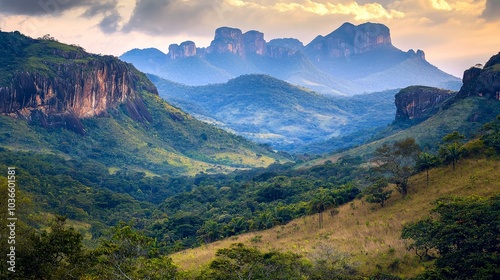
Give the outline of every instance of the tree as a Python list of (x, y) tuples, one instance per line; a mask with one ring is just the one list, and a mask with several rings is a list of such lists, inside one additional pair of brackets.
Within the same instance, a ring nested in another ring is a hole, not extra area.
[(210, 243), (218, 239), (219, 235), (219, 224), (213, 220), (209, 220), (204, 223), (204, 224), (197, 232), (197, 233), (203, 240), (206, 244)]
[(307, 272), (307, 268), (301, 256), (293, 253), (269, 252), (263, 253), (254, 248), (247, 247), (240, 243), (234, 244), (229, 248), (221, 249), (216, 252), (216, 258), (210, 264), (208, 271), (204, 271), (201, 279), (229, 280), (250, 279), (305, 279)]
[(452, 164), (453, 171), (455, 171), (457, 162), (461, 157), (463, 153), (463, 144), (459, 141), (465, 139), (465, 135), (461, 134), (457, 131), (455, 131), (443, 137), (444, 144), (440, 148), (438, 152), (439, 154), (445, 162), (451, 162)]
[(93, 255), (85, 251), (82, 244), (83, 236), (77, 231), (72, 228), (65, 227), (66, 217), (60, 216), (56, 216), (50, 225), (50, 231), (32, 232), (28, 238), (28, 242), (23, 246), (29, 246), (29, 249), (25, 248), (20, 252), (18, 264), (21, 271), (18, 271), (18, 275), (23, 279), (79, 279), (94, 262)]
[(328, 208), (336, 204), (335, 200), (327, 189), (321, 188), (318, 191), (317, 195), (312, 200), (310, 205), (310, 209), (312, 213), (318, 213), (318, 216), (319, 228), (323, 228), (323, 212)]
[(416, 165), (418, 171), (425, 171), (426, 173), (426, 181), (427, 187), (429, 184), (429, 170), (433, 167), (437, 166), (439, 161), (437, 156), (436, 158), (436, 156), (426, 152), (423, 152), (419, 154)]
[(420, 150), (420, 149), (414, 138), (406, 138), (406, 139), (393, 143), (392, 145), (384, 144), (376, 150), (374, 160), (376, 166), (375, 169), (381, 174), (389, 177), (389, 182), (395, 184), (398, 191), (404, 196), (408, 193), (408, 179), (415, 174), (415, 167)]
[(480, 139), (484, 142), (485, 146), (490, 148), (494, 150), (497, 154), (500, 154), (500, 115), (498, 115), (494, 121), (488, 123), (483, 126), (483, 131), (484, 129), (485, 133)]
[(96, 275), (104, 279), (175, 279), (177, 274), (177, 269), (170, 258), (164, 256), (160, 256), (153, 239), (145, 236), (141, 234), (130, 225), (122, 222), (112, 229), (112, 235), (110, 239), (103, 239), (96, 250), (98, 258), (98, 262), (94, 269)]
[(409, 245), (410, 249), (420, 250), (422, 256), (426, 256), (430, 249), (436, 250), (438, 254), (435, 263), (435, 270), (427, 272), (427, 278), (432, 279), (499, 279), (500, 275), (500, 194), (489, 198), (469, 197), (444, 197), (435, 202), (436, 207), (432, 210), (433, 216), (417, 222), (406, 225), (402, 232), (402, 239), (413, 240)]
[(379, 179), (371, 186), (366, 189), (365, 190), (365, 194), (367, 195), (366, 200), (367, 202), (372, 203), (376, 203), (380, 204), (381, 207), (384, 207), (386, 201), (391, 197), (392, 191), (393, 190), (386, 190), (388, 183), (385, 179)]

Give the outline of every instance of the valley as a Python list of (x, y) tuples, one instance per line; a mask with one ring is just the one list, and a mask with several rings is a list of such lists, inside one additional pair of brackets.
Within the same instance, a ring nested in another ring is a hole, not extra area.
[[(428, 63), (422, 50), (404, 52), (393, 46), (388, 27), (372, 23), (356, 25), (345, 23), (327, 36), (318, 36), (306, 46), (296, 39), (276, 39), (266, 42), (262, 32), (219, 27), (209, 48), (197, 48), (193, 41), (170, 45), (168, 55), (153, 49), (133, 50), (120, 57), (92, 54), (78, 46), (64, 44), (49, 36), (33, 39), (17, 31), (0, 33), (0, 108), (0, 171), (0, 184), (7, 185), (9, 170), (16, 170), (16, 202), (20, 210), (16, 233), (16, 274), (11, 273), (5, 261), (0, 266), (1, 279), (252, 279), (436, 279), (475, 279), (494, 279), (498, 273), (498, 237), (500, 138), (500, 53), (464, 72), (463, 82)], [(9, 193), (6, 188), (0, 189), (0, 217), (7, 220)], [(1, 227), (0, 240), (5, 245), (11, 229)], [(0, 245), (0, 253), (6, 257), (13, 249)]]

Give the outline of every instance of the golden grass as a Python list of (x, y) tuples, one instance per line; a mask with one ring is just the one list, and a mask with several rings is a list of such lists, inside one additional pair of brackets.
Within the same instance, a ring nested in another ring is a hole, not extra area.
[[(418, 174), (410, 179), (411, 190), (405, 199), (395, 192), (384, 208), (374, 204), (370, 204), (362, 200), (356, 200), (339, 208), (339, 213), (331, 217), (327, 210), (324, 215), (324, 227), (319, 230), (317, 215), (308, 216), (294, 220), (286, 225), (277, 227), (264, 231), (245, 234), (216, 242), (203, 247), (183, 251), (172, 255), (174, 263), (187, 270), (198, 270), (209, 263), (214, 257), (217, 250), (239, 242), (265, 250), (291, 251), (305, 255), (313, 250), (315, 245), (321, 241), (331, 242), (339, 251), (351, 253), (354, 260), (359, 263), (359, 270), (363, 273), (371, 273), (381, 268), (386, 269), (389, 264), (398, 258), (400, 266), (391, 272), (404, 276), (414, 276), (423, 270), (423, 264), (419, 262), (414, 253), (406, 250), (404, 242), (400, 238), (401, 230), (406, 223), (417, 220), (427, 215), (433, 207), (432, 202), (444, 195), (453, 195), (466, 196), (471, 195), (488, 196), (500, 192), (500, 176), (498, 172), (500, 168), (500, 161), (484, 159), (469, 159), (461, 161), (453, 173), (451, 166), (438, 168), (431, 170), (429, 186), (426, 185), (425, 173)], [(256, 236), (262, 236), (259, 243), (251, 240)]]

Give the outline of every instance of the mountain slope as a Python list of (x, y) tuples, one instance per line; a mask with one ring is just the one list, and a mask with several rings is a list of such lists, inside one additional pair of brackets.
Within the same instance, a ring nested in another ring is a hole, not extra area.
[(217, 28), (214, 39), (208, 48), (196, 48), (195, 42), (187, 41), (179, 45), (175, 44), (170, 45), (168, 54), (164, 54), (159, 57), (150, 50), (132, 50), (122, 55), (121, 59), (134, 64), (143, 71), (180, 83), (196, 85), (225, 82), (232, 78), (245, 74), (264, 74), (326, 94), (339, 95), (349, 95), (394, 89), (416, 84), (443, 87), (449, 89), (458, 90), (461, 84), (459, 79), (443, 72), (425, 60), (425, 54), (422, 50), (403, 52), (392, 45), (389, 28), (381, 24), (367, 23), (356, 26), (346, 23), (326, 36), (318, 36), (306, 46), (296, 39), (276, 39), (266, 42), (263, 33), (253, 30), (243, 33), (240, 29), (227, 27)]
[(310, 258), (318, 245), (327, 243), (333, 246), (334, 253), (346, 253), (344, 257), (357, 264), (359, 272), (369, 276), (377, 272), (390, 273), (405, 277), (413, 277), (421, 272), (428, 263), (419, 260), (413, 251), (407, 251), (405, 242), (400, 239), (402, 227), (406, 224), (429, 215), (429, 211), (433, 208), (432, 202), (442, 196), (449, 195), (468, 196), (472, 195), (487, 196), (498, 194), (498, 174), (494, 171), (500, 169), (500, 161), (496, 159), (468, 159), (460, 162), (455, 172), (451, 166), (437, 168), (430, 170), (430, 182), (427, 186), (425, 172), (410, 178), (411, 191), (404, 199), (395, 191), (387, 204), (383, 207), (358, 199), (348, 204), (338, 207), (338, 212), (334, 215), (324, 215), (323, 228), (318, 228), (318, 215), (313, 215), (293, 220), (286, 225), (262, 231), (243, 234), (212, 243), (208, 246), (185, 250), (172, 255), (173, 261), (183, 269), (199, 271), (213, 259), (218, 249), (227, 248), (234, 243), (240, 243), (266, 251), (273, 250), (294, 252)]
[[(334, 136), (344, 136), (361, 131), (383, 126), (389, 123), (393, 117), (393, 110), (392, 98), (395, 92), (388, 92), (349, 98), (338, 98), (328, 97), (296, 87), (280, 80), (264, 75), (246, 75), (230, 80), (229, 83), (195, 87), (184, 86), (150, 75), (150, 79), (157, 85), (161, 97), (192, 114), (199, 119), (215, 124), (222, 128), (233, 131), (254, 141), (269, 144), (276, 148), (291, 151), (299, 151), (307, 144), (324, 140)], [(360, 142), (352, 141), (350, 145)]]
[[(345, 154), (359, 156), (369, 156), (378, 147), (383, 144), (401, 140), (408, 137), (413, 137), (422, 148), (436, 148), (436, 144), (441, 142), (444, 136), (457, 130), (468, 139), (475, 137), (478, 130), (481, 126), (490, 121), (500, 114), (500, 55), (498, 54), (489, 59), (484, 68), (472, 67), (464, 72), (464, 84), (456, 94), (441, 89), (418, 86), (414, 86), (403, 89), (396, 95), (397, 116), (393, 124), (373, 138), (368, 143), (345, 152)], [(308, 163), (305, 165), (314, 165), (331, 159), (335, 159), (340, 156), (337, 154), (323, 159)], [(330, 146), (338, 139), (331, 139), (321, 144), (324, 148)]]
[(199, 121), (167, 103), (159, 97), (153, 84), (133, 67), (112, 57), (87, 54), (81, 48), (65, 45), (52, 40), (35, 40), (24, 36), (17, 32), (11, 33), (1, 32), (0, 36), (7, 42), (0, 50), (3, 54), (0, 71), (8, 75), (0, 86), (0, 145), (9, 149), (52, 153), (76, 160), (92, 159), (100, 162), (113, 169), (131, 169), (157, 174), (194, 174), (200, 172), (221, 172), (240, 167), (268, 166), (278, 158), (275, 154), (242, 138), (228, 133)]

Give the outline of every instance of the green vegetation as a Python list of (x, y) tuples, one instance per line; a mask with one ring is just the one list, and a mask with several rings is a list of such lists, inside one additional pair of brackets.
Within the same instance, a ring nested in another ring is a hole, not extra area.
[[(351, 97), (330, 97), (312, 92), (266, 75), (245, 75), (231, 80), (224, 84), (220, 84), (201, 86), (187, 86), (174, 83), (149, 74), (152, 82), (157, 86), (160, 96), (198, 118), (214, 124), (225, 129), (229, 129), (254, 141), (271, 145), (277, 149), (294, 152), (306, 152), (321, 153), (335, 149), (351, 147), (368, 139), (370, 134), (365, 132), (385, 126), (393, 120), (394, 114), (386, 113), (394, 111), (394, 97), (396, 90), (374, 93)], [(337, 137), (326, 144), (317, 144), (332, 137)], [(338, 141), (340, 137), (344, 137), (343, 141)]]
[(497, 279), (500, 274), (500, 260), (499, 251), (500, 241), (499, 237), (500, 227), (500, 194), (487, 199), (476, 197), (444, 197), (435, 202), (436, 207), (432, 210), (433, 216), (407, 225), (402, 230), (402, 239), (412, 239), (413, 243), (409, 243), (409, 249), (414, 249), (417, 255), (422, 259), (436, 258), (433, 269), (426, 271), (421, 279)]

